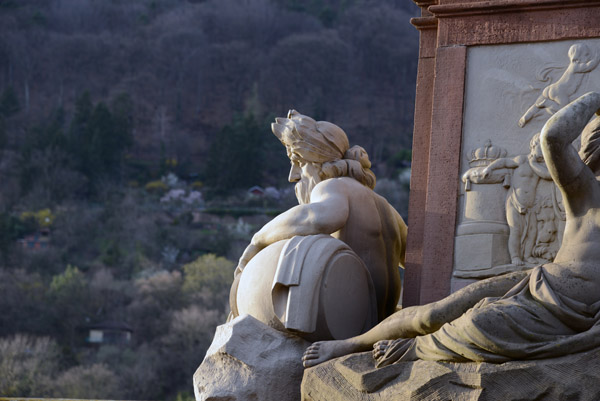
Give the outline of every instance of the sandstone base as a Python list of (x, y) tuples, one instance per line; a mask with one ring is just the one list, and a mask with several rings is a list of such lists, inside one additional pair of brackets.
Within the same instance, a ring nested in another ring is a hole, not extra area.
[(595, 401), (600, 400), (600, 349), (554, 359), (533, 361), (518, 361), (501, 364), (477, 363), (452, 363), (421, 361), (396, 364), (376, 370), (370, 352), (355, 354), (333, 360), (306, 370), (302, 384), (302, 400), (348, 401), (357, 400), (425, 400), (429, 401), (446, 400), (458, 401), (467, 400), (491, 400), (506, 401), (529, 400), (564, 400)]
[(196, 401), (244, 401), (251, 400), (272, 401), (300, 400), (300, 385), (303, 373), (301, 358), (305, 349), (311, 344), (295, 336), (281, 332), (269, 327), (249, 315), (239, 317), (217, 328), (214, 339), (202, 363), (193, 376)]

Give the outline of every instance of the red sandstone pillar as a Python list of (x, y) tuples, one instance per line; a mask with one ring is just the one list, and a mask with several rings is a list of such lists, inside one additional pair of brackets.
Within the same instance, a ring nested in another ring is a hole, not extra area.
[(435, 60), (437, 36), (437, 19), (433, 18), (427, 10), (428, 5), (436, 4), (436, 1), (422, 1), (417, 3), (421, 8), (423, 17), (415, 18), (410, 22), (420, 31), (420, 45), (417, 75), (413, 141), (408, 223), (410, 233), (408, 237), (406, 255), (406, 267), (404, 279), (403, 305), (408, 306), (420, 303), (420, 292), (423, 257), (423, 240), (425, 216), (424, 206), (426, 202), (432, 108), (433, 90), (433, 80), (435, 69)]

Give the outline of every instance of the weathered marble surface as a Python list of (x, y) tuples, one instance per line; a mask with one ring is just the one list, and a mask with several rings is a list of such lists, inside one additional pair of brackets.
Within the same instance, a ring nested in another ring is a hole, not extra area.
[(226, 401), (245, 401), (249, 400), (274, 401), (298, 400), (300, 396), (300, 383), (302, 379), (303, 369), (301, 359), (302, 354), (309, 343), (300, 338), (269, 327), (250, 316), (244, 315), (218, 327), (213, 342), (200, 366), (194, 374), (194, 392), (197, 401)]
[(306, 370), (302, 383), (302, 401), (377, 401), (382, 400), (473, 401), (562, 400), (595, 401), (600, 399), (600, 350), (595, 350), (547, 360), (506, 362), (502, 364), (480, 363), (462, 363), (419, 361), (402, 363), (377, 369), (370, 351), (335, 359)]
[(195, 400), (299, 400), (302, 372), (302, 355), (310, 343), (305, 340), (343, 339), (360, 334), (396, 311), (401, 289), (399, 269), (404, 263), (407, 228), (399, 213), (382, 197), (373, 191), (376, 179), (366, 152), (361, 146), (351, 146), (344, 131), (333, 123), (314, 120), (291, 109), (286, 118), (278, 118), (272, 125), (273, 132), (285, 147), (291, 163), (289, 181), (294, 183), (299, 204), (276, 217), (256, 233), (240, 258), (230, 293), (231, 321), (218, 329), (210, 349), (194, 376)]
[(285, 147), (291, 165), (288, 180), (293, 183), (299, 204), (277, 216), (258, 231), (240, 257), (230, 295), (231, 316), (247, 313), (273, 328), (288, 330), (310, 341), (347, 338), (361, 333), (395, 312), (401, 291), (399, 268), (404, 262), (407, 228), (401, 216), (386, 200), (373, 191), (376, 181), (367, 152), (357, 145), (351, 147), (345, 132), (337, 125), (324, 121), (316, 121), (291, 109), (286, 117), (276, 118), (271, 130)]
[[(600, 92), (589, 92), (559, 111), (545, 124), (540, 137), (543, 155), (551, 175), (561, 190), (566, 213), (566, 223), (564, 239), (553, 263), (544, 264), (533, 269), (531, 274), (500, 297), (490, 297), (491, 290), (498, 289), (497, 282), (492, 280), (480, 302), (459, 317), (455, 313), (476, 296), (483, 295), (474, 284), (435, 303), (401, 310), (369, 331), (359, 336), (336, 342), (315, 342), (304, 354), (304, 366), (311, 367), (333, 358), (354, 352), (367, 350), (375, 344), (379, 366), (417, 360), (467, 362), (480, 361), (499, 363), (514, 360), (545, 359), (600, 348), (600, 312), (598, 262), (600, 258), (600, 249), (597, 245), (600, 241), (600, 186), (597, 179), (600, 174)], [(581, 150), (579, 155), (570, 143), (581, 134)], [(421, 326), (426, 330), (413, 330)], [(398, 339), (392, 343), (385, 339)]]
[[(287, 331), (311, 341), (324, 339), (347, 338), (363, 333), (378, 323), (374, 287), (368, 270), (360, 258), (343, 242), (326, 234), (308, 236), (297, 236), (289, 240), (280, 241), (264, 249), (252, 259), (243, 271), (237, 295), (238, 313), (249, 315), (278, 330)], [(349, 293), (352, 297), (342, 296)]]
[[(600, 89), (599, 39), (590, 39), (491, 46), (473, 46), (468, 48), (460, 172), (464, 173), (465, 185), (460, 188), (456, 231), (452, 288), (456, 290), (465, 285), (464, 279), (480, 279), (553, 261), (561, 245), (565, 224), (564, 209), (559, 191), (547, 175), (541, 174), (535, 183), (530, 175), (527, 183), (521, 179), (527, 165), (517, 159), (528, 153), (530, 158), (535, 153), (529, 144), (550, 117), (562, 107), (588, 91)], [(473, 176), (483, 172), (485, 163), (473, 167), (473, 159), (500, 167), (486, 151), (484, 159), (481, 150), (487, 150), (491, 141), (497, 159), (508, 158), (517, 161), (512, 173), (507, 169), (496, 169), (489, 180), (472, 180)], [(506, 222), (510, 227), (510, 238), (503, 233)], [(499, 148), (507, 153), (503, 156), (498, 153)], [(506, 215), (499, 220), (495, 217), (499, 214)], [(530, 191), (529, 195), (524, 193), (525, 187)]]

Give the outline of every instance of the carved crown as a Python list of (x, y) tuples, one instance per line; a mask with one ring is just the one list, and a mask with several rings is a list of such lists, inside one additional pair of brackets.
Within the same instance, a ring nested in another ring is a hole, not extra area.
[(483, 146), (472, 151), (469, 160), (469, 165), (472, 167), (476, 167), (489, 165), (491, 162), (499, 158), (505, 157), (507, 153), (506, 149), (497, 146), (493, 146), (489, 138)]

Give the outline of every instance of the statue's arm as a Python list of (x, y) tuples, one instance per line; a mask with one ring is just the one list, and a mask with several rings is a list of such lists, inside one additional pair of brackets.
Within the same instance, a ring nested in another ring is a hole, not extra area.
[(571, 144), (581, 133), (594, 113), (600, 109), (600, 93), (590, 92), (567, 105), (551, 117), (544, 126), (541, 133), (540, 140), (545, 161), (552, 178), (561, 189), (572, 212), (576, 213), (580, 207), (585, 207), (583, 202), (590, 197), (586, 196), (598, 188), (593, 173), (583, 162), (574, 148)]
[(341, 229), (347, 221), (349, 212), (349, 200), (344, 188), (334, 180), (327, 180), (318, 184), (311, 193), (311, 203), (296, 206), (281, 214), (265, 225), (253, 236), (250, 244), (244, 252), (238, 263), (238, 270), (242, 269), (258, 252), (269, 245), (281, 240), (288, 239), (298, 235), (331, 234)]
[(506, 168), (513, 169), (519, 166), (521, 161), (518, 156), (514, 158), (501, 158), (494, 161), (484, 168), (482, 172), (483, 176), (486, 177), (488, 176), (495, 170)]
[(530, 166), (535, 173), (537, 175), (541, 178), (545, 180), (552, 180), (552, 177), (545, 163), (539, 163), (534, 161), (530, 161)]
[(594, 55), (594, 56), (591, 60), (584, 64), (582, 70), (581, 68), (581, 72), (586, 73), (591, 71), (599, 64), (600, 60), (600, 59), (598, 56)]
[(400, 263), (402, 267), (405, 267), (406, 243), (407, 245), (407, 226), (405, 222), (399, 213), (393, 208), (394, 213), (400, 232), (400, 239), (401, 245), (400, 254)]

